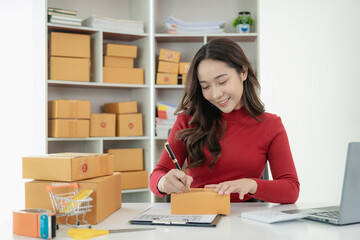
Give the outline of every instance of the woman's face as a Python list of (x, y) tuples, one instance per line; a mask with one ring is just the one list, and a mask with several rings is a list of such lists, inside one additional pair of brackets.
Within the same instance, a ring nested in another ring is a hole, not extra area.
[(203, 96), (206, 99), (220, 110), (225, 113), (229, 113), (234, 110), (239, 109), (243, 106), (242, 100), (243, 88), (243, 81), (245, 81), (247, 77), (247, 69), (244, 68), (243, 72), (239, 74), (235, 69), (230, 67), (225, 63), (221, 61), (207, 59), (202, 61), (201, 61), (198, 67), (198, 76), (199, 82), (201, 86)]

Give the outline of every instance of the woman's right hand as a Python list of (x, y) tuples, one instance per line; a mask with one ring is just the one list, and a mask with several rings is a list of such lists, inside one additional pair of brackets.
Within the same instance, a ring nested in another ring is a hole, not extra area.
[(186, 175), (183, 171), (176, 169), (172, 169), (166, 174), (162, 177), (160, 179), (157, 186), (159, 191), (163, 193), (169, 194), (172, 193), (180, 193), (185, 191), (191, 184), (193, 180), (194, 179), (190, 176)]

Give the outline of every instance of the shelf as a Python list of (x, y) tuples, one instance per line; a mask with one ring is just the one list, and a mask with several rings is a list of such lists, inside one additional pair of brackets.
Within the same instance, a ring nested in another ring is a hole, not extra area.
[(147, 140), (151, 139), (147, 136), (140, 136), (138, 137), (98, 137), (80, 138), (54, 138), (50, 137), (49, 136), (48, 141), (85, 141), (96, 141), (101, 140), (105, 141), (110, 140), (108, 141), (119, 140)]
[(159, 140), (163, 141), (167, 140), (167, 138), (161, 137), (157, 137), (156, 135), (155, 140)]
[(61, 87), (71, 87), (90, 88), (129, 88), (134, 89), (141, 88), (149, 88), (149, 86), (147, 85), (133, 84), (115, 84), (107, 83), (87, 82), (80, 82), (70, 81), (52, 80), (47, 80), (48, 86)]
[(126, 193), (124, 194), (129, 193), (134, 193), (143, 192), (147, 192), (151, 190), (148, 188), (143, 188), (141, 189), (136, 189), (122, 190), (122, 193)]
[(155, 88), (164, 89), (184, 89), (185, 87), (185, 85), (155, 85)]
[(256, 40), (259, 34), (255, 33), (234, 33), (212, 34), (172, 34), (162, 33), (158, 33), (154, 35), (157, 42), (204, 42), (205, 37), (209, 40), (221, 37), (227, 38), (233, 40), (237, 42), (251, 42)]

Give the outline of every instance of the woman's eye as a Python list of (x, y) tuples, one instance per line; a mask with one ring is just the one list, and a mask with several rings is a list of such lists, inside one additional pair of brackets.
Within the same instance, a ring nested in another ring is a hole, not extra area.
[(203, 90), (207, 90), (209, 87), (210, 86), (206, 86), (202, 87)]
[(222, 85), (226, 84), (227, 80), (223, 81), (218, 84)]

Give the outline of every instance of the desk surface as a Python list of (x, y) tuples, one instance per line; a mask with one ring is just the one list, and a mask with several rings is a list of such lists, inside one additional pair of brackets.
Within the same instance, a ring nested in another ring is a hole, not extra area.
[[(355, 224), (343, 226), (336, 226), (304, 219), (280, 223), (268, 224), (240, 218), (242, 212), (267, 209), (269, 208), (281, 210), (287, 210), (301, 208), (328, 206), (324, 204), (297, 203), (297, 204), (282, 205), (262, 203), (231, 203), (231, 214), (224, 216), (215, 228), (196, 227), (145, 225), (133, 225), (128, 223), (129, 220), (154, 205), (150, 203), (123, 203), (123, 207), (97, 225), (93, 225), (93, 229), (112, 229), (125, 228), (154, 227), (157, 229), (148, 231), (112, 234), (105, 236), (100, 236), (92, 239), (96, 240), (127, 239), (171, 240), (198, 239), (215, 239), (219, 240), (224, 239), (239, 239), (262, 240), (266, 239), (289, 240), (319, 239), (336, 240), (359, 239), (360, 233), (360, 224)], [(28, 240), (35, 238), (14, 235), (12, 233), (12, 222), (8, 221), (7, 223), (0, 226), (1, 235), (1, 239)], [(67, 239), (67, 227), (60, 224), (60, 228), (57, 232), (56, 240)], [(156, 203), (159, 204), (169, 204), (167, 203)]]

